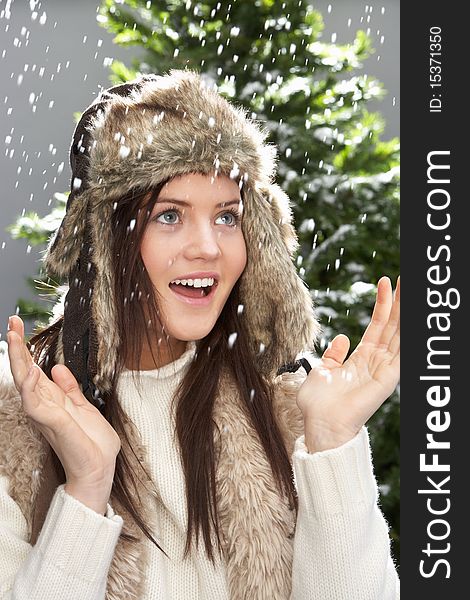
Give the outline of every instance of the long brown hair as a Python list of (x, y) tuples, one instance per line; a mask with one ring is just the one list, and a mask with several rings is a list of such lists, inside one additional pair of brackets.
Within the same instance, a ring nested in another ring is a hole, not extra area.
[[(240, 303), (239, 286), (237, 281), (214, 327), (206, 337), (196, 342), (196, 354), (177, 390), (173, 400), (176, 404), (176, 428), (185, 476), (188, 513), (188, 523), (184, 559), (189, 554), (194, 533), (197, 546), (201, 529), (208, 558), (213, 562), (214, 556), (211, 538), (212, 525), (216, 534), (218, 552), (222, 551), (217, 510), (215, 477), (216, 462), (212, 413), (223, 367), (228, 369), (237, 385), (242, 404), (262, 445), (280, 493), (285, 494), (297, 512), (297, 497), (289, 457), (273, 411), (273, 395), (272, 384), (264, 378), (256, 368), (256, 357), (253, 353), (249, 341), (250, 334), (238, 309)], [(150, 190), (136, 191), (117, 201), (110, 225), (113, 231), (114, 285), (120, 345), (112, 389), (104, 398), (105, 404), (104, 415), (121, 437), (121, 450), (117, 457), (112, 494), (128, 511), (144, 534), (161, 550), (142, 518), (135, 497), (138, 487), (128, 454), (132, 450), (123, 425), (126, 416), (119, 404), (116, 389), (119, 376), (128, 361), (132, 364), (138, 364), (145, 339), (149, 345), (153, 356), (155, 334), (162, 329), (157, 297), (140, 256), (140, 248), (143, 235), (158, 196), (165, 182)], [(33, 356), (37, 361), (42, 354), (43, 369), (50, 378), (58, 337), (62, 324), (62, 319), (37, 333), (29, 342), (35, 346)], [(236, 343), (229, 350), (227, 342), (229, 335), (237, 331)], [(128, 227), (132, 219), (136, 226)], [(252, 401), (254, 391), (256, 402)]]

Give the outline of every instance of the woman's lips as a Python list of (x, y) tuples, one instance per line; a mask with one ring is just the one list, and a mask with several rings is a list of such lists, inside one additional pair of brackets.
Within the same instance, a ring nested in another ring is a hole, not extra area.
[(203, 296), (193, 297), (184, 295), (178, 292), (178, 288), (180, 288), (180, 285), (173, 285), (169, 284), (169, 289), (173, 292), (177, 299), (188, 304), (199, 306), (205, 306), (211, 303), (214, 296), (215, 296), (215, 292), (219, 282), (214, 282), (214, 286), (211, 286), (209, 294)]

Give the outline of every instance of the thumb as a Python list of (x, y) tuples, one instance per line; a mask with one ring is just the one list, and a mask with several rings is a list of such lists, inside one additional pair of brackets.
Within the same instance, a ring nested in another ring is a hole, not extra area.
[(57, 364), (52, 368), (51, 373), (53, 380), (72, 401), (77, 406), (88, 404), (88, 400), (84, 396), (74, 376), (68, 367), (62, 364)]
[(333, 361), (338, 365), (342, 365), (347, 355), (350, 345), (350, 341), (348, 337), (343, 334), (339, 334), (329, 343), (327, 348), (323, 354), (321, 359), (329, 359)]

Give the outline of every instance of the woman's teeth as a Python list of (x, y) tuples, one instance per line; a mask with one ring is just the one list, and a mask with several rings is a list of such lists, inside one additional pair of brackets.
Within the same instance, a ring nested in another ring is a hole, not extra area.
[(197, 288), (206, 287), (211, 287), (214, 283), (214, 278), (205, 278), (201, 279), (195, 278), (197, 279), (185, 279), (181, 280), (177, 279), (170, 283), (176, 284), (180, 284)]

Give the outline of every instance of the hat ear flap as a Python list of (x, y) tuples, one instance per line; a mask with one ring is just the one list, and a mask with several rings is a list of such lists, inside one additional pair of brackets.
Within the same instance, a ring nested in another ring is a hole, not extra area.
[(79, 258), (84, 238), (84, 234), (88, 216), (88, 193), (85, 191), (80, 197), (70, 204), (60, 226), (53, 237), (50, 240), (45, 254), (44, 261), (46, 272), (65, 278), (68, 277), (75, 266)]
[(278, 227), (280, 236), (288, 252), (291, 259), (293, 259), (295, 252), (299, 249), (299, 244), (296, 232), (293, 225), (293, 213), (290, 205), (290, 201), (287, 195), (277, 184), (273, 184), (263, 191), (263, 198), (270, 204), (273, 219)]
[(252, 335), (253, 348), (258, 357), (260, 368), (267, 374), (274, 374), (279, 366), (294, 359), (300, 348), (312, 350), (320, 328), (314, 314), (313, 302), (306, 285), (297, 273), (293, 260), (294, 252), (300, 247), (292, 222), (292, 215), (287, 195), (276, 185), (271, 185), (263, 189), (254, 191), (246, 189), (244, 196), (244, 213), (242, 226), (247, 249), (247, 265), (241, 277), (240, 284), (241, 297), (246, 301), (244, 313), (248, 328)]

